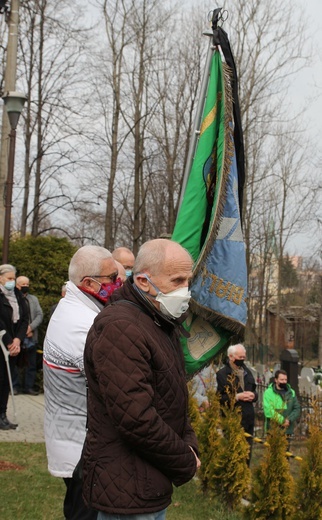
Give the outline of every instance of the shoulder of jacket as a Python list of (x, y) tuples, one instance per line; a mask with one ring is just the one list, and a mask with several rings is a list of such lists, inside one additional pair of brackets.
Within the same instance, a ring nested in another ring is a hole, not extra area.
[(25, 302), (25, 300), (20, 290), (15, 288), (14, 292), (17, 299), (17, 300)]
[(222, 368), (217, 371), (217, 374), (222, 375), (226, 375), (232, 372), (232, 370), (230, 366), (226, 364), (222, 367)]
[(122, 321), (127, 320), (133, 322), (139, 326), (138, 320), (138, 316), (142, 314), (142, 318), (146, 317), (152, 321), (154, 320), (137, 305), (135, 304), (126, 303), (126, 301), (119, 301), (119, 303), (114, 302), (106, 306), (102, 311), (97, 318), (97, 321), (103, 321), (107, 319), (112, 323), (117, 323), (118, 321)]
[(28, 294), (27, 297), (29, 299), (32, 301), (38, 301), (38, 299), (35, 295), (31, 294)]

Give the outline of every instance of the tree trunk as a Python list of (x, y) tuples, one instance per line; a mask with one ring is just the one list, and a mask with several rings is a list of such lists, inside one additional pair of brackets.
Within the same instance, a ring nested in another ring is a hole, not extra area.
[(41, 185), (41, 173), (43, 154), (42, 116), (43, 98), (42, 84), (43, 80), (43, 63), (44, 41), (44, 26), (45, 20), (46, 0), (41, 3), (40, 10), (39, 42), (39, 59), (38, 80), (38, 93), (37, 100), (38, 104), (37, 111), (37, 155), (36, 160), (35, 183), (34, 205), (32, 227), (32, 236), (37, 236), (39, 228), (40, 207)]

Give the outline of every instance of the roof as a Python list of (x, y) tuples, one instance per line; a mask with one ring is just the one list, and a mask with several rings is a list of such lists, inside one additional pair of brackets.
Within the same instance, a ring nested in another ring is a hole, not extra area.
[[(287, 322), (291, 322), (295, 321), (300, 322), (312, 322), (310, 323), (318, 322), (320, 318), (321, 308), (321, 304), (312, 304), (305, 306), (288, 306), (290, 307), (280, 309), (279, 316)], [(267, 307), (267, 312), (273, 315), (277, 315), (277, 305), (271, 305)]]

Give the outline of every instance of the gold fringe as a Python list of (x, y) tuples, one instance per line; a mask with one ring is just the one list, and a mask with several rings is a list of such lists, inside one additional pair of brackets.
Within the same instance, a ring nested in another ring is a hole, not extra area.
[(210, 251), (217, 236), (222, 218), (227, 194), (227, 183), (230, 171), (234, 151), (232, 135), (233, 131), (231, 124), (233, 120), (233, 99), (231, 89), (231, 81), (232, 73), (230, 67), (225, 63), (223, 63), (224, 94), (225, 112), (225, 116), (224, 127), (225, 133), (223, 149), (223, 165), (219, 181), (221, 194), (211, 226), (207, 236), (209, 237), (205, 244), (196, 264), (194, 268), (194, 277), (203, 269), (207, 255)]
[(189, 304), (191, 311), (195, 314), (201, 317), (207, 321), (212, 322), (217, 326), (224, 328), (228, 330), (238, 337), (238, 341), (244, 341), (245, 326), (241, 322), (237, 321), (232, 318), (228, 318), (217, 311), (211, 310), (197, 302), (192, 298)]

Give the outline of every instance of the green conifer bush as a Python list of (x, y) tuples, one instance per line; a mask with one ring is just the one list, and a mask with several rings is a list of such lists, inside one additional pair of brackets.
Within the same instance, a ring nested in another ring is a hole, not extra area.
[(294, 503), (294, 481), (290, 471), (289, 463), (286, 455), (287, 447), (287, 439), (282, 428), (275, 421), (271, 421), (270, 431), (267, 437), (268, 445), (265, 449), (261, 462), (254, 472), (251, 493), (251, 503), (245, 511), (245, 520), (290, 520), (294, 519), (295, 510)]
[(297, 509), (296, 520), (322, 520), (322, 423), (321, 408), (322, 402), (315, 399), (312, 403), (313, 412), (309, 417), (309, 437), (306, 443), (307, 450), (300, 467), (300, 475), (296, 485), (296, 499)]
[(191, 424), (198, 438), (202, 419), (199, 409), (198, 403), (196, 398), (194, 396), (195, 390), (194, 392), (193, 383), (190, 381), (188, 384), (189, 397), (189, 401), (188, 405), (189, 407), (188, 412)]
[(249, 449), (241, 423), (240, 411), (234, 407), (235, 401), (233, 395), (228, 405), (223, 408), (220, 405), (220, 399), (214, 388), (210, 387), (207, 391), (208, 406), (203, 413), (198, 435), (200, 452), (201, 467), (198, 473), (203, 491), (217, 498), (231, 510), (237, 509), (243, 496), (247, 493), (250, 479), (250, 471), (247, 465), (247, 460)]
[(212, 489), (212, 483), (214, 479), (214, 460), (216, 459), (221, 438), (221, 423), (219, 399), (214, 389), (212, 388), (207, 390), (207, 396), (209, 405), (201, 415), (201, 420), (198, 431), (198, 436), (201, 466), (198, 473), (202, 489), (205, 492)]
[(245, 437), (244, 430), (241, 425), (240, 409), (234, 407), (235, 401), (234, 396), (231, 396), (229, 404), (221, 408), (221, 425), (223, 433), (220, 439), (216, 456), (212, 462), (212, 467), (213, 479), (210, 486), (216, 496), (218, 496), (227, 505), (229, 509), (234, 510), (240, 506), (242, 498), (248, 494), (251, 474), (247, 463), (249, 452), (249, 446)]

